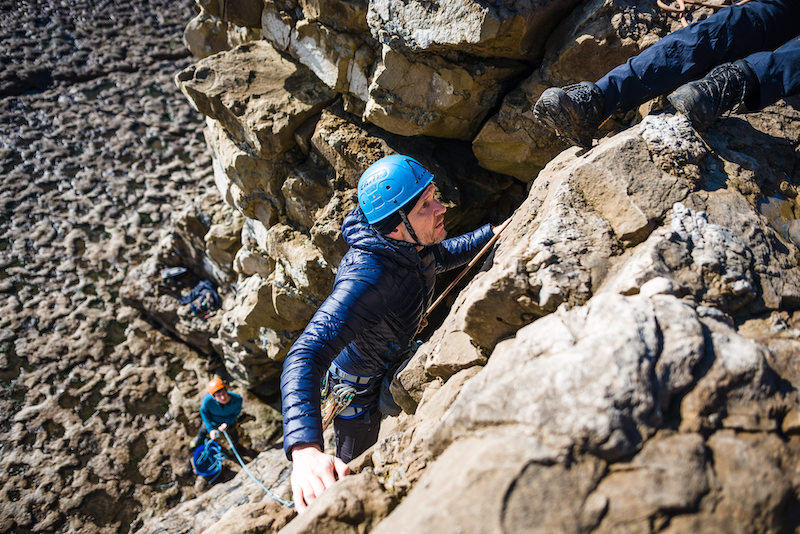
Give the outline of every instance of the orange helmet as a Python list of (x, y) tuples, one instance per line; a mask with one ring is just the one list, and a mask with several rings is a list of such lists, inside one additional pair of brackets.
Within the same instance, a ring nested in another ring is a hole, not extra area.
[(212, 395), (218, 391), (227, 387), (225, 383), (222, 379), (218, 377), (214, 377), (207, 385), (208, 392)]

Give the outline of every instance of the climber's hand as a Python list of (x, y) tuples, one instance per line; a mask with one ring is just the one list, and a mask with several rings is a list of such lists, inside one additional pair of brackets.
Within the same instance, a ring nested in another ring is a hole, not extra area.
[(338, 480), (350, 473), (349, 467), (339, 458), (323, 453), (317, 444), (306, 443), (293, 446), (292, 451), (293, 470), (291, 476), (291, 482), (295, 506), (298, 512), (302, 513), (305, 508)]

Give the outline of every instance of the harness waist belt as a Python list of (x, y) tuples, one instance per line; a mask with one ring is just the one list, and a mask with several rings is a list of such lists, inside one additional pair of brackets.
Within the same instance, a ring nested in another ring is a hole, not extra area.
[(330, 373), (339, 378), (347, 382), (354, 384), (360, 385), (364, 385), (368, 384), (380, 376), (370, 376), (364, 377), (351, 374), (339, 369), (336, 365), (332, 363), (329, 369)]

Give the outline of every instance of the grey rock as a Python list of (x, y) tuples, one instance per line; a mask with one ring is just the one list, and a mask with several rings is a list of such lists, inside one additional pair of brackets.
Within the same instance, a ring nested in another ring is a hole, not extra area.
[[(229, 51), (216, 54), (199, 62), (176, 76), (176, 83), (201, 113), (220, 122), (237, 143), (247, 143), (255, 153), (267, 159), (276, 156), (292, 147), (294, 130), (336, 98), (305, 66), (295, 64), (283, 58), (264, 40), (241, 45)], [(250, 66), (245, 73), (240, 67), (243, 63)]]

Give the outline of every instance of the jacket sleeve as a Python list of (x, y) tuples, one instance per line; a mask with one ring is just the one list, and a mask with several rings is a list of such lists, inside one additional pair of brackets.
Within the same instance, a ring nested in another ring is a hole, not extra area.
[(386, 308), (383, 296), (368, 279), (348, 279), (337, 281), (331, 294), (314, 315), (304, 331), (291, 348), (284, 361), (281, 382), (284, 446), (287, 457), (291, 460), (291, 449), (295, 444), (316, 443), (323, 448), (320, 399), (320, 378), (337, 354), (365, 329), (375, 326), (381, 319)]
[(491, 239), (494, 235), (492, 230), (491, 225), (487, 224), (472, 232), (446, 240), (439, 244), (436, 251), (437, 265), (436, 269), (437, 273), (457, 268), (468, 263)]

